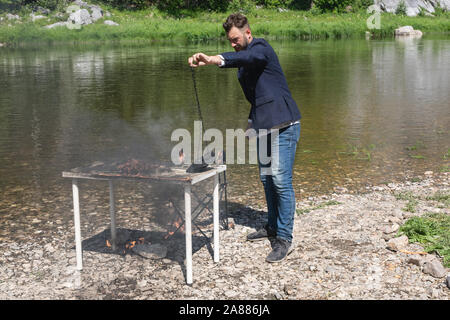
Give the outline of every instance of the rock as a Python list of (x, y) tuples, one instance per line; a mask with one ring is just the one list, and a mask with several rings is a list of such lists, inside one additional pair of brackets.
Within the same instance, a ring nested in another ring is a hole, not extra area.
[(386, 234), (394, 233), (395, 232), (399, 229), (399, 225), (395, 223), (389, 226), (385, 226), (387, 227), (383, 228), (383, 232)]
[(394, 211), (394, 216), (399, 219), (403, 219), (403, 211), (399, 209), (398, 209)]
[(58, 22), (53, 24), (45, 26), (44, 27), (44, 28), (51, 29), (56, 27), (67, 26), (67, 22)]
[(46, 8), (40, 7), (42, 6), (38, 6), (32, 9), (33, 13), (38, 13), (46, 15), (50, 14), (51, 10), (50, 10)]
[(53, 17), (57, 18), (62, 19), (64, 18), (65, 14), (61, 12), (58, 12), (54, 14)]
[(447, 275), (446, 282), (447, 287), (450, 289), (450, 275)]
[(278, 300), (282, 300), (283, 298), (283, 296), (278, 292), (277, 291), (273, 292), (273, 294), (274, 298)]
[(0, 47), (6, 46), (5, 45), (5, 44), (0, 42)]
[(103, 11), (100, 7), (96, 6), (92, 6), (91, 8), (92, 14), (91, 12), (91, 17), (94, 22), (102, 18), (103, 16)]
[(422, 36), (422, 32), (419, 30), (414, 30), (412, 26), (405, 26), (395, 29), (395, 36), (407, 36), (420, 37)]
[(397, 238), (390, 239), (387, 244), (387, 248), (393, 251), (397, 251), (402, 249), (406, 247), (408, 244), (408, 237), (404, 235)]
[(6, 13), (6, 18), (9, 20), (20, 20), (20, 16), (19, 15), (15, 15), (8, 13), (7, 15)]
[(425, 262), (423, 268), (423, 272), (432, 276), (436, 278), (441, 278), (445, 276), (446, 275), (446, 271), (442, 264), (441, 264), (439, 260), (435, 259), (429, 262)]
[(136, 244), (132, 249), (132, 251), (145, 258), (152, 259), (161, 259), (166, 257), (167, 253), (167, 247), (163, 245), (159, 244)]
[(433, 175), (433, 171), (427, 171), (423, 173), (425, 174), (423, 175)]
[(348, 189), (344, 187), (338, 187), (340, 186), (336, 187), (335, 186), (334, 191), (337, 193), (348, 193)]
[[(405, 1), (403, 0), (406, 6), (406, 14), (409, 16), (415, 16), (419, 14), (422, 9), (429, 13), (434, 13), (439, 1), (440, 6), (446, 10), (450, 10), (450, 0), (411, 0)], [(379, 6), (381, 10), (391, 13), (395, 13), (398, 6), (402, 0), (375, 0), (375, 5)]]
[(51, 243), (47, 244), (44, 246), (44, 250), (48, 252), (52, 253), (56, 251), (55, 247), (51, 244), (49, 244)]
[(224, 292), (225, 296), (229, 298), (235, 297), (237, 294), (237, 292), (233, 290), (228, 290)]
[(106, 20), (105, 19), (104, 24), (112, 26), (118, 26), (119, 24), (110, 20)]
[(86, 25), (91, 24), (93, 23), (93, 19), (92, 21), (89, 11), (86, 9), (81, 9), (70, 14), (68, 21), (69, 22), (70, 22), (77, 25)]
[(32, 13), (31, 12), (30, 16), (33, 22), (40, 19), (46, 18), (46, 16), (40, 15), (35, 15)]
[(421, 267), (424, 263), (425, 262), (423, 258), (419, 255), (415, 255), (411, 257), (407, 260), (407, 263), (415, 265)]
[(77, 5), (82, 8), (87, 8), (89, 7), (88, 3), (85, 2), (81, 0), (77, 0), (73, 1), (72, 5)]
[(283, 289), (284, 292), (288, 295), (292, 295), (294, 292), (294, 286), (289, 284), (286, 284)]

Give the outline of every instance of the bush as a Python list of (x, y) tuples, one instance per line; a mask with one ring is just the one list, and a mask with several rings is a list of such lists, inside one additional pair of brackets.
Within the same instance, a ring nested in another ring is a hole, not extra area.
[(353, 0), (353, 2), (352, 7), (359, 10), (365, 10), (370, 6), (374, 4), (374, 1), (372, 0)]
[(260, 0), (256, 1), (257, 6), (258, 5), (261, 5), (267, 8), (286, 8), (290, 7), (293, 1), (294, 0)]
[(405, 15), (407, 14), (406, 9), (407, 9), (406, 6), (405, 2), (402, 0), (398, 5), (396, 9), (395, 14), (400, 15)]
[(332, 11), (343, 12), (347, 6), (351, 6), (353, 4), (353, 0), (314, 0), (314, 5), (322, 12), (328, 12)]

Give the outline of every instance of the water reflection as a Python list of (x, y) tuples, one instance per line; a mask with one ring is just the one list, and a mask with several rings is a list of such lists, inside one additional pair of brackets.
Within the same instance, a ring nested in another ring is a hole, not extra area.
[[(137, 155), (154, 159), (169, 159), (171, 146), (170, 135), (175, 128), (193, 128), (193, 121), (197, 118), (191, 74), (186, 62), (188, 56), (198, 50), (212, 54), (230, 50), (228, 44), (219, 42), (205, 46), (108, 46), (93, 48), (57, 48), (21, 50), (5, 49), (0, 52), (0, 189), (10, 190), (19, 186), (31, 188), (38, 199), (42, 190), (61, 185), (60, 172), (92, 161)], [(318, 41), (270, 41), (278, 54), (292, 92), (302, 111), (302, 135), (295, 166), (295, 179), (298, 193), (327, 192), (337, 185), (363, 186), (367, 183), (378, 183), (400, 178), (407, 169), (418, 175), (428, 169), (438, 171), (449, 166), (444, 156), (449, 148), (449, 74), (450, 42), (448, 38), (438, 39), (414, 39), (371, 41), (360, 40)], [(212, 67), (198, 70), (196, 74), (205, 126), (222, 129), (246, 127), (248, 105), (236, 79), (236, 69), (221, 70)], [(234, 165), (230, 167), (232, 191), (262, 195), (255, 167)]]

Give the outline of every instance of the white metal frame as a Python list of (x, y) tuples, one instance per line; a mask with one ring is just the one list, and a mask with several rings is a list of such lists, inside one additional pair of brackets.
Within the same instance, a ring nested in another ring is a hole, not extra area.
[[(220, 165), (215, 168), (204, 173), (194, 174), (191, 180), (185, 183), (184, 188), (185, 212), (185, 231), (186, 253), (186, 280), (187, 284), (193, 284), (192, 251), (192, 219), (191, 215), (192, 211), (191, 194), (191, 186), (197, 183), (212, 177), (214, 178), (213, 201), (213, 236), (214, 262), (218, 263), (220, 258), (219, 247), (220, 240), (219, 237), (219, 173), (226, 171), (226, 165)], [(82, 248), (80, 214), (80, 209), (78, 179), (93, 179), (91, 178), (75, 177), (69, 173), (65, 172), (63, 174), (64, 177), (72, 177), (73, 202), (74, 208), (74, 219), (75, 235), (76, 255), (77, 269), (82, 271), (83, 267)], [(112, 179), (95, 179), (98, 180), (106, 180), (109, 182), (110, 204), (111, 232), (112, 249), (116, 250), (116, 226), (114, 200), (114, 188)]]

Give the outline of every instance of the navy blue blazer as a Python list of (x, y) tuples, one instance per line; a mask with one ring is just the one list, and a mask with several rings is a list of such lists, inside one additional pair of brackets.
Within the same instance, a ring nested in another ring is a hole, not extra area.
[(252, 121), (252, 127), (255, 129), (270, 129), (284, 124), (294, 122), (300, 119), (301, 115), (298, 106), (292, 97), (276, 53), (266, 40), (259, 38), (254, 38), (247, 47), (246, 49), (238, 52), (227, 52), (221, 54), (225, 63), (222, 67), (227, 68), (238, 68), (238, 78), (244, 93), (251, 106), (249, 117)]

